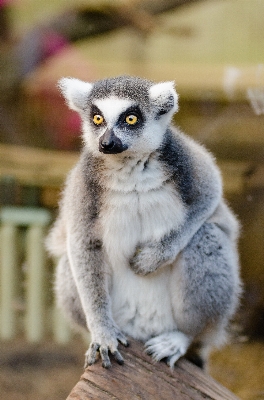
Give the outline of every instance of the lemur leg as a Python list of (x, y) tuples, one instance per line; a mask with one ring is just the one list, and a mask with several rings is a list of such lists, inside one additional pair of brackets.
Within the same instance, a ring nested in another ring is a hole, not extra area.
[(237, 273), (237, 257), (234, 245), (228, 235), (217, 225), (213, 223), (204, 223), (188, 245), (179, 256), (174, 266), (171, 279), (172, 306), (178, 330), (173, 332), (167, 332), (146, 342), (147, 352), (153, 354), (154, 358), (158, 360), (167, 357), (171, 368), (177, 360), (186, 353), (191, 342), (197, 343), (196, 354), (202, 365), (206, 348), (213, 344), (218, 344), (223, 338), (226, 324), (236, 308), (239, 291), (239, 279)]
[[(55, 289), (58, 304), (69, 318), (77, 325), (87, 330), (87, 325), (85, 316), (78, 292), (72, 273), (69, 261), (67, 255), (61, 257), (56, 270), (55, 285)], [(97, 343), (91, 342), (90, 346), (85, 355), (85, 367), (95, 362), (97, 352), (100, 351), (104, 366), (109, 367), (111, 364), (108, 355), (108, 349), (101, 349)], [(118, 350), (114, 350), (112, 353), (114, 357), (119, 364), (123, 364), (123, 359)], [(127, 345), (127, 341), (122, 333), (117, 332), (117, 339), (125, 345)]]
[(69, 317), (71, 321), (80, 326), (87, 329), (86, 319), (83, 310), (80, 300), (76, 285), (74, 281), (70, 267), (69, 261), (66, 254), (61, 257), (57, 266), (55, 278), (55, 289), (57, 300), (59, 307), (63, 310), (67, 317)]

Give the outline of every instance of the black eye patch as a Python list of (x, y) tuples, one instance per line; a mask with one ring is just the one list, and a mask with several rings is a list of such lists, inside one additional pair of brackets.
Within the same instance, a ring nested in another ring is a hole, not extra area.
[(91, 106), (90, 113), (90, 119), (93, 120), (93, 118), (95, 115), (99, 115), (103, 117), (104, 120), (104, 116), (102, 112), (96, 105), (92, 104)]
[[(127, 109), (127, 110), (120, 114), (117, 124), (120, 126), (124, 125), (130, 129), (134, 129), (134, 128), (138, 127), (144, 122), (144, 118), (142, 113), (139, 107), (137, 106), (132, 106)], [(133, 116), (137, 117), (137, 121), (135, 124), (131, 125), (126, 122), (127, 117), (130, 117), (128, 116)]]

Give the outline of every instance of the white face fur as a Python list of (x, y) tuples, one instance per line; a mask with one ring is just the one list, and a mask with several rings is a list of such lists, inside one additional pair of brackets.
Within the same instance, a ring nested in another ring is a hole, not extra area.
[[(134, 154), (141, 155), (149, 154), (157, 149), (161, 143), (166, 129), (171, 120), (173, 114), (178, 108), (178, 96), (174, 88), (173, 82), (165, 82), (154, 84), (148, 89), (149, 107), (133, 99), (126, 97), (119, 97), (115, 95), (106, 96), (105, 98), (93, 99), (89, 101), (89, 97), (93, 88), (92, 84), (75, 79), (69, 78), (64, 78), (60, 80), (59, 85), (68, 103), (69, 107), (79, 112), (83, 121), (83, 131), (85, 144), (95, 156), (121, 153), (122, 157)], [(117, 143), (113, 150), (106, 150), (101, 146), (107, 142)]]

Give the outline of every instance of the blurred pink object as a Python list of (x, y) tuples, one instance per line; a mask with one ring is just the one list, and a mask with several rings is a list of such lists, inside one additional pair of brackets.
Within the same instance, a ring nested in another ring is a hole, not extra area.
[(79, 115), (67, 107), (64, 100), (57, 87), (57, 83), (60, 78), (64, 76), (71, 76), (82, 80), (89, 81), (95, 80), (95, 74), (94, 69), (89, 61), (72, 45), (60, 39), (59, 35), (50, 35), (53, 41), (47, 45), (46, 50), (54, 54), (47, 58), (32, 72), (25, 78), (23, 86), (24, 86), (29, 103), (30, 112), (42, 121), (46, 133), (49, 137), (52, 144), (56, 149), (69, 150), (75, 150), (79, 147), (81, 140), (81, 121)]
[(42, 41), (43, 59), (54, 55), (69, 45), (69, 43), (64, 37), (54, 32), (51, 31), (46, 33), (42, 39)]
[(14, 1), (12, 0), (0, 0), (0, 8), (9, 4), (10, 3)]

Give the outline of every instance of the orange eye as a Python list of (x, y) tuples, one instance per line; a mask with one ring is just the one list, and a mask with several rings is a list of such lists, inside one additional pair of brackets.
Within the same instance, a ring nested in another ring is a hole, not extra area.
[(104, 121), (104, 119), (101, 115), (97, 114), (95, 116), (94, 114), (93, 121), (95, 125), (101, 125)]
[(135, 125), (138, 120), (137, 116), (133, 115), (128, 115), (125, 120), (127, 124), (128, 123), (130, 125)]

